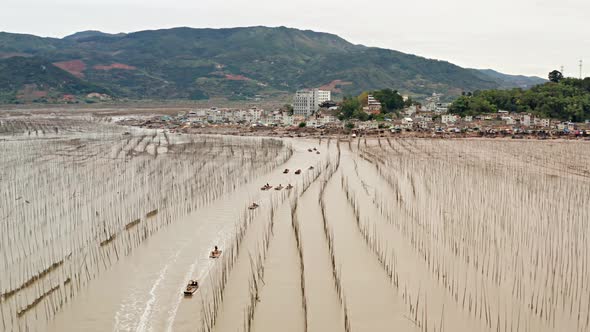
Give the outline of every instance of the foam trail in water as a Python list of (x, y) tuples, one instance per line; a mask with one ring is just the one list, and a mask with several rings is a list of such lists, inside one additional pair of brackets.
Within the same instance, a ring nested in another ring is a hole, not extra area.
[[(169, 316), (167, 322), (167, 327), (166, 331), (171, 332), (177, 313), (182, 297), (179, 296), (174, 304), (172, 309), (169, 312)], [(194, 273), (197, 263), (198, 260), (191, 265), (189, 270), (185, 276), (185, 281), (188, 281)], [(184, 283), (179, 287), (183, 287), (185, 283)]]
[(167, 271), (171, 264), (175, 262), (179, 255), (182, 250), (178, 250), (175, 254), (172, 260), (169, 261), (160, 272), (158, 278), (151, 288), (149, 293), (150, 297), (147, 302), (138, 324), (136, 331), (141, 332), (147, 331), (148, 324), (150, 320), (151, 315), (153, 306), (156, 301), (156, 291), (158, 287), (166, 275)]
[[(173, 332), (173, 326), (178, 310), (182, 297), (179, 296), (176, 301), (173, 305), (173, 308), (169, 312), (169, 316), (167, 321), (167, 325), (166, 332)], [(197, 280), (202, 280), (208, 276), (215, 262), (214, 260), (208, 260), (207, 264), (199, 271), (198, 275)], [(223, 229), (218, 232), (217, 238), (222, 240), (214, 242), (216, 243), (220, 242), (224, 245), (233, 234), (233, 231), (229, 231), (229, 226), (228, 229)], [(198, 258), (191, 266), (184, 279), (182, 285), (179, 285), (179, 289), (182, 289), (188, 282), (191, 278), (191, 276), (195, 274), (195, 270), (199, 260)], [(225, 236), (223, 234), (231, 234)]]

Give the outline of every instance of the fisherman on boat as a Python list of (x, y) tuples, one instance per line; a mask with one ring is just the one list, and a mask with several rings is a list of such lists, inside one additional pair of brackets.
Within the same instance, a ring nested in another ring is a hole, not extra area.
[(211, 253), (210, 257), (213, 258), (217, 258), (221, 255), (221, 251), (219, 250), (217, 246), (215, 246), (213, 251)]
[(198, 281), (196, 280), (190, 280), (187, 285), (185, 290), (184, 291), (184, 295), (187, 296), (191, 296), (198, 290), (199, 286)]

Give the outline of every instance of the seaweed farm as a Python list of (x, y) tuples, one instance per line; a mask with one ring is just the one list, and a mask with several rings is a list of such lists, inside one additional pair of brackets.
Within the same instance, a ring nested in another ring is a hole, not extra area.
[(220, 137), (181, 137), (155, 131), (137, 131), (125, 132), (123, 128), (89, 118), (75, 119), (36, 119), (32, 121), (1, 121), (0, 132), (5, 140), (0, 142), (1, 161), (0, 166), (0, 251), (1, 330), (20, 330), (35, 329), (38, 321), (50, 320), (61, 307), (112, 264), (130, 253), (159, 229), (209, 203), (260, 173), (269, 171), (289, 158), (292, 151), (279, 141), (258, 139), (242, 140)]
[[(107, 119), (89, 116), (59, 117), (0, 118), (0, 316), (0, 330), (13, 331), (387, 331), (590, 331), (590, 242), (590, 147), (589, 142), (475, 139), (412, 139), (335, 137), (314, 139), (190, 135), (118, 126)], [(199, 288), (191, 298), (181, 294), (190, 280), (199, 280)], [(219, 259), (208, 258), (214, 245), (224, 250)]]

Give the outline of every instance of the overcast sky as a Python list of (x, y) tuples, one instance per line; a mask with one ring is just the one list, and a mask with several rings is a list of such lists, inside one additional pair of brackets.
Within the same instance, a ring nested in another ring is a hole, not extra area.
[(546, 76), (549, 71), (564, 66), (566, 75), (578, 77), (579, 73), (578, 63), (581, 58), (585, 63), (584, 75), (590, 75), (590, 0), (412, 0), (408, 1), (386, 0), (345, 1), (327, 0), (129, 0), (1, 0), (0, 19), (0, 31), (27, 33), (43, 36), (60, 37), (82, 30), (97, 30), (113, 33), (184, 26), (216, 28), (259, 25), (272, 26), (285, 26), (334, 33), (356, 44), (388, 48), (432, 58), (446, 60), (464, 67), (491, 68), (507, 73)]

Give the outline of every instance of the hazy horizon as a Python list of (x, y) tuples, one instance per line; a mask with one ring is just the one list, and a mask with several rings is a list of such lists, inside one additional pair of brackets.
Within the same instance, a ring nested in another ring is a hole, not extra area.
[[(0, 13), (0, 31), (58, 38), (85, 30), (96, 30), (108, 33), (130, 32), (178, 27), (205, 28), (226, 28), (252, 26), (287, 27), (335, 34), (354, 44), (391, 49), (428, 58), (443, 60), (467, 68), (493, 69), (508, 74), (547, 77), (547, 72), (564, 66), (564, 75), (578, 77), (580, 58), (590, 67), (590, 41), (579, 27), (590, 17), (590, 4), (580, 0), (567, 0), (556, 3), (545, 0), (522, 0), (517, 3), (507, 0), (478, 4), (476, 9), (468, 0), (452, 0), (443, 2), (427, 1), (404, 4), (380, 0), (370, 0), (364, 7), (328, 0), (319, 3), (309, 0), (302, 0), (296, 3), (278, 3), (268, 0), (257, 0), (246, 3), (238, 0), (229, 0), (222, 3), (195, 3), (187, 0), (165, 1), (159, 0), (106, 0), (99, 2), (80, 3), (72, 0), (57, 0), (47, 4), (41, 0), (6, 0), (5, 8)], [(587, 77), (588, 68), (582, 72)]]

